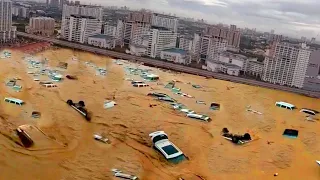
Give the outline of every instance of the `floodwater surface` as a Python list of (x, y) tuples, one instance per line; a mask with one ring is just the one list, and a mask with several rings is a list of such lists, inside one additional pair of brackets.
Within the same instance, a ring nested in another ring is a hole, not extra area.
[[(320, 110), (320, 100), (290, 93), (190, 75), (173, 73), (151, 68), (161, 79), (157, 82), (147, 82), (150, 87), (134, 88), (127, 79), (142, 80), (139, 75), (132, 75), (125, 72), (125, 67), (144, 67), (139, 65), (127, 62), (119, 65), (107, 57), (84, 52), (77, 52), (67, 49), (50, 49), (33, 56), (37, 60), (48, 59), (47, 67), (55, 68), (61, 62), (68, 62), (68, 70), (61, 69), (61, 74), (77, 76), (78, 80), (65, 79), (56, 83), (58, 87), (54, 88), (41, 87), (30, 72), (38, 69), (27, 69), (30, 65), (23, 59), (24, 53), (12, 51), (12, 58), (0, 60), (0, 97), (14, 97), (26, 101), (25, 105), (19, 106), (0, 101), (0, 159), (1, 179), (44, 179), (48, 180), (101, 179), (116, 179), (109, 169), (116, 168), (126, 173), (135, 175), (144, 180), (175, 180), (181, 177), (187, 180), (215, 180), (234, 179), (238, 180), (299, 179), (320, 180), (320, 168), (315, 161), (320, 159), (320, 130), (318, 121), (312, 122), (306, 120), (306, 114), (300, 113), (298, 108), (308, 108)], [(185, 153), (188, 159), (178, 164), (172, 164), (166, 161), (163, 156), (153, 149), (148, 134), (160, 130), (165, 131), (171, 141)], [(157, 101), (146, 95), (151, 91), (165, 93), (196, 112), (208, 115), (213, 120), (207, 123), (188, 118), (182, 113), (173, 109), (169, 104)], [(248, 131), (255, 140), (242, 146), (235, 145), (221, 137), (220, 132), (226, 126), (231, 132), (242, 134)], [(27, 124), (35, 128), (30, 133), (34, 141), (34, 146), (28, 149), (20, 146), (14, 132), (15, 128)], [(69, 98), (75, 102), (84, 101), (88, 110), (92, 113), (92, 119), (89, 123), (77, 112), (65, 103)], [(163, 87), (171, 80), (176, 80), (176, 87), (195, 98), (182, 97)], [(22, 78), (16, 82), (23, 87), (20, 93), (6, 86), (4, 82), (13, 77)], [(276, 107), (275, 101), (284, 101), (296, 105), (298, 109), (293, 111)], [(285, 129), (299, 129), (299, 136), (295, 139), (286, 138), (281, 135)], [(111, 141), (106, 144), (93, 140), (94, 133), (103, 133)], [(106, 76), (99, 75), (96, 70), (84, 62), (89, 62), (107, 70)], [(105, 100), (113, 100), (118, 104), (106, 110), (103, 105)], [(213, 111), (208, 107), (213, 101), (221, 105), (220, 110)], [(31, 117), (32, 110), (41, 112), (41, 117), (37, 119)], [(264, 114), (260, 115), (246, 111), (247, 106)], [(47, 76), (39, 75), (40, 80), (49, 80)], [(198, 89), (191, 86), (196, 84), (202, 87)], [(197, 104), (196, 101), (203, 101), (207, 104)], [(278, 172), (278, 177), (273, 176)]]

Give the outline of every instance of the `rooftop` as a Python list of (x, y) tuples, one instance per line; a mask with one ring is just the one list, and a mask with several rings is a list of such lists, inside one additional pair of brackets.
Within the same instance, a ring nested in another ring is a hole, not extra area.
[(222, 65), (228, 68), (242, 69), (241, 68), (241, 67), (234, 64), (221, 62), (222, 61), (210, 60), (206, 60), (209, 62)]
[(164, 27), (152, 26), (151, 25), (151, 29), (156, 29), (160, 30), (169, 31), (169, 29)]
[(81, 18), (95, 19), (98, 19), (96, 18), (91, 16), (79, 15), (70, 15), (70, 17)]
[(162, 51), (175, 53), (183, 54), (184, 55), (188, 53), (185, 51), (186, 50), (175, 48), (171, 48), (173, 49), (167, 49)]

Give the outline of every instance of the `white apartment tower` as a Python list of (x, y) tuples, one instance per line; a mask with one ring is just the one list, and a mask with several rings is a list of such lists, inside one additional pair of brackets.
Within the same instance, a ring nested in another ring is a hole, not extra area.
[(141, 44), (142, 40), (142, 36), (147, 35), (150, 29), (150, 24), (141, 22), (136, 22), (130, 21), (125, 23), (124, 36), (124, 40), (125, 44)]
[(161, 28), (154, 28), (150, 30), (147, 51), (148, 56), (153, 57), (151, 58), (159, 57), (162, 50), (174, 48), (176, 47), (177, 34), (174, 32), (173, 31)]
[(66, 5), (63, 5), (62, 17), (61, 32), (61, 37), (70, 41), (78, 42), (83, 43), (87, 43), (88, 37), (97, 34), (101, 34), (102, 24), (102, 11), (103, 11), (102, 7), (95, 6), (77, 5), (73, 6), (64, 4)]
[(88, 41), (88, 37), (94, 35), (101, 34), (101, 27), (102, 25), (100, 20), (90, 17), (86, 16), (72, 15), (70, 17), (66, 19), (66, 23), (65, 25), (66, 27), (64, 33), (64, 37), (66, 40), (81, 43), (87, 43)]
[(167, 28), (168, 29), (176, 33), (178, 29), (178, 19), (177, 17), (161, 14), (153, 13), (152, 16), (152, 23), (151, 21), (152, 26), (161, 27)]
[(299, 45), (300, 46), (287, 43), (277, 43), (275, 49), (273, 56), (266, 57), (264, 63), (264, 71), (262, 79), (267, 82), (301, 88), (303, 87), (304, 82), (311, 52), (308, 47), (304, 43)]
[(193, 44), (193, 40), (190, 38), (188, 38), (183, 36), (179, 38), (179, 49), (182, 49), (186, 51), (191, 52)]
[(203, 36), (201, 37), (200, 48), (200, 58), (204, 60), (213, 60), (218, 61), (219, 59), (219, 54), (227, 49), (226, 48), (226, 47), (228, 43), (227, 39), (222, 38), (218, 38), (210, 36)]
[(71, 6), (73, 5), (68, 5), (64, 4), (63, 6), (62, 17), (62, 21), (65, 17), (69, 17), (71, 15), (77, 15), (90, 16), (102, 21), (103, 15), (103, 8), (99, 6), (95, 6), (81, 5), (77, 5)]
[(12, 26), (12, 2), (9, 0), (1, 0), (0, 3), (0, 43), (7, 42), (16, 38), (16, 27)]

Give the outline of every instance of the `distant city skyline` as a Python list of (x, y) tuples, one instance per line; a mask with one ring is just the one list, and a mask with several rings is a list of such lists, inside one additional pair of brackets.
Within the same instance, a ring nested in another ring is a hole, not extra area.
[[(319, 39), (320, 25), (320, 19), (317, 18), (320, 14), (317, 8), (320, 6), (320, 1), (314, 0), (294, 1), (282, 0), (278, 0), (271, 2), (267, 0), (187, 0), (119, 0), (115, 1), (111, 0), (91, 0), (90, 4), (98, 4), (104, 6), (125, 6), (137, 10), (142, 8), (167, 13), (175, 14), (178, 16), (205, 20), (209, 23), (214, 23), (235, 24), (240, 27), (257, 28), (256, 30), (270, 32), (272, 28), (277, 33), (292, 36), (299, 38), (303, 36), (310, 38), (314, 37)], [(80, 1), (84, 4), (88, 4), (86, 1)]]

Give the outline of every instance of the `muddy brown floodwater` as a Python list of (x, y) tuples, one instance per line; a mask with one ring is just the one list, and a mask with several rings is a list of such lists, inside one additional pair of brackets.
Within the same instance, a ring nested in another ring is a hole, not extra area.
[[(320, 168), (315, 162), (320, 156), (320, 133), (319, 122), (307, 122), (304, 114), (300, 113), (299, 109), (292, 111), (275, 107), (275, 101), (285, 101), (293, 104), (300, 108), (304, 107), (320, 110), (320, 100), (291, 93), (211, 79), (185, 74), (175, 74), (154, 69), (153, 73), (160, 75), (160, 83), (165, 84), (174, 79), (180, 81), (175, 85), (196, 98), (182, 97), (174, 94), (163, 86), (156, 83), (149, 83), (151, 87), (135, 88), (124, 78), (131, 78), (139, 80), (140, 76), (126, 75), (124, 67), (137, 65), (126, 63), (118, 65), (109, 58), (84, 52), (77, 52), (67, 49), (51, 49), (34, 56), (39, 59), (47, 58), (49, 66), (56, 67), (59, 62), (67, 62), (70, 66), (62, 73), (77, 76), (78, 80), (65, 79), (57, 84), (57, 88), (45, 88), (40, 86), (38, 82), (33, 81), (33, 75), (26, 73), (35, 69), (28, 69), (28, 64), (22, 59), (23, 53), (12, 51), (12, 57), (8, 59), (0, 59), (0, 98), (13, 97), (24, 100), (26, 105), (18, 106), (0, 100), (0, 159), (1, 179), (44, 179), (48, 180), (101, 179), (116, 179), (110, 171), (111, 168), (118, 168), (129, 174), (133, 174), (144, 180), (175, 180), (181, 177), (187, 180), (215, 180), (234, 179), (238, 180), (291, 179), (304, 179), (313, 180), (320, 179)], [(190, 158), (178, 164), (170, 164), (157, 152), (153, 149), (148, 134), (158, 130), (164, 130), (168, 135), (170, 140), (175, 144)], [(166, 93), (195, 111), (209, 115), (213, 119), (209, 124), (187, 118), (182, 114), (174, 110), (167, 104), (157, 101), (145, 95), (152, 90)], [(220, 130), (225, 127), (236, 133), (250, 132), (257, 140), (242, 146), (235, 145), (220, 136)], [(35, 143), (33, 147), (26, 149), (18, 145), (14, 132), (15, 127), (26, 124), (32, 125), (30, 133)], [(87, 109), (93, 113), (92, 122), (88, 122), (65, 103), (68, 99), (85, 101)], [(6, 80), (14, 77), (22, 78), (17, 83), (22, 86), (21, 92), (16, 92), (5, 85)], [(86, 60), (107, 69), (107, 76), (98, 76), (93, 68), (85, 65)], [(299, 129), (298, 139), (283, 138), (282, 134), (285, 128)], [(110, 140), (110, 145), (93, 140), (93, 133), (104, 133)], [(103, 109), (104, 100), (113, 100), (118, 103), (114, 108)], [(208, 104), (212, 102), (221, 103), (220, 111), (210, 111)], [(252, 109), (262, 112), (263, 116), (245, 111), (249, 104)], [(38, 120), (31, 117), (31, 111), (41, 111), (41, 116)], [(196, 104), (196, 100), (206, 101), (207, 105)], [(195, 89), (190, 84), (200, 85), (204, 88)], [(40, 80), (47, 80), (47, 76), (41, 76)], [(148, 104), (158, 105), (150, 108)], [(274, 173), (278, 173), (278, 177), (273, 177)], [(72, 59), (74, 55), (78, 60)], [(44, 133), (33, 127), (41, 129)]]

